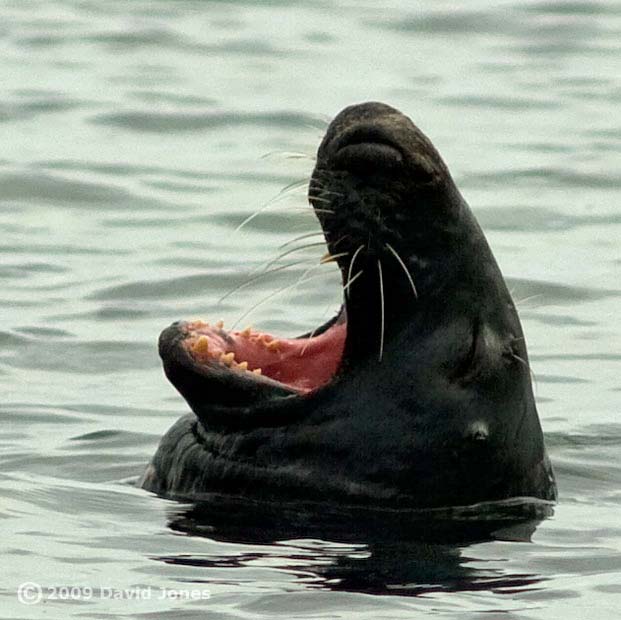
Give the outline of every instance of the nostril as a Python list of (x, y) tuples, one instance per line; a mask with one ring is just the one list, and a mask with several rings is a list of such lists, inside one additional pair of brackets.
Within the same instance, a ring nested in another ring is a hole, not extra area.
[(400, 146), (381, 127), (360, 125), (346, 131), (332, 146), (332, 154), (331, 163), (334, 168), (357, 173), (367, 173), (375, 171), (387, 170), (403, 166), (404, 156)]
[(400, 151), (393, 146), (382, 143), (370, 142), (360, 142), (353, 144), (348, 144), (340, 148), (333, 157), (332, 164), (335, 169), (347, 170), (351, 172), (368, 172), (394, 169), (402, 166), (403, 162), (403, 157)]

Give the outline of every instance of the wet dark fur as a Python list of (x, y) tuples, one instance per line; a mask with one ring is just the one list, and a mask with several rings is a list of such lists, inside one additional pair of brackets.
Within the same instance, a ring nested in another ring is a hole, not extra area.
[[(332, 122), (320, 147), (309, 191), (332, 254), (348, 253), (337, 260), (344, 278), (362, 271), (346, 295), (347, 337), (341, 372), (332, 384), (303, 398), (277, 392), (244, 395), (244, 385), (226, 402), (174, 344), (179, 332), (175, 325), (164, 332), (159, 345), (167, 374), (195, 411), (179, 420), (166, 434), (141, 483), (145, 488), (171, 496), (197, 497), (214, 491), (278, 500), (303, 498), (323, 501), (413, 508), (467, 504), (523, 496), (554, 500), (556, 490), (533, 397), (525, 343), (515, 307), (482, 232), (433, 145), (407, 117), (380, 102), (347, 107)], [(411, 280), (387, 244), (402, 258)], [(350, 260), (361, 245), (352, 270)]]

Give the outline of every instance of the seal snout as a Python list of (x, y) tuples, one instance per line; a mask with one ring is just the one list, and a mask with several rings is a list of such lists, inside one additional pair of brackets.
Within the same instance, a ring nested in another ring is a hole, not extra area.
[(335, 170), (344, 170), (354, 173), (366, 173), (371, 171), (400, 169), (403, 165), (404, 157), (401, 147), (381, 125), (371, 125), (365, 124), (352, 127), (337, 138), (331, 146), (332, 154), (330, 158), (332, 166)]

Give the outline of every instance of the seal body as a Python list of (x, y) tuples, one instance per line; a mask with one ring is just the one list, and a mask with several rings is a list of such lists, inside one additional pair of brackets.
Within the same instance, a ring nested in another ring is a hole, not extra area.
[(301, 499), (387, 507), (421, 508), (462, 505), (520, 497), (555, 500), (556, 489), (534, 401), (525, 342), (516, 309), (483, 233), (432, 143), (407, 117), (387, 105), (371, 102), (348, 107), (333, 120), (320, 146), (308, 193), (323, 230), (330, 255), (337, 261), (343, 277), (344, 302), (337, 316), (311, 334), (289, 340), (252, 332), (231, 332), (199, 322), (172, 324), (159, 338), (165, 373), (193, 409), (167, 432), (141, 482), (144, 488), (173, 497), (200, 498), (211, 493), (227, 493), (276, 501)]

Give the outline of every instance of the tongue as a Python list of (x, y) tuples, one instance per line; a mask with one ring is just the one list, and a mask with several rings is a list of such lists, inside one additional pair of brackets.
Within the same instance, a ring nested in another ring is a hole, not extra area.
[(346, 327), (344, 323), (334, 325), (319, 335), (311, 338), (287, 339), (276, 338), (268, 334), (251, 330), (226, 332), (219, 323), (214, 328), (203, 322), (197, 322), (189, 324), (191, 336), (185, 341), (188, 349), (197, 362), (202, 363), (218, 361), (236, 371), (261, 374), (303, 393), (317, 389), (330, 381), (336, 372), (342, 357), (346, 335)]

